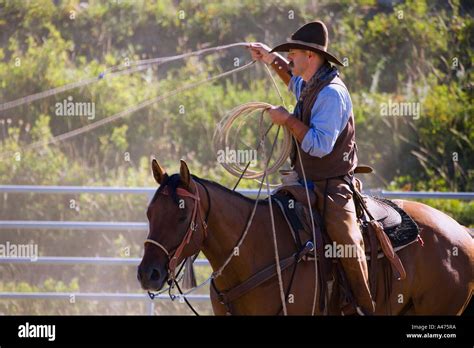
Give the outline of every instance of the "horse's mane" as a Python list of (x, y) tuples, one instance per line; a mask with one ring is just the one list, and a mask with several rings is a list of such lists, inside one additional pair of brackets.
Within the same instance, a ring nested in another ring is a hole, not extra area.
[[(234, 191), (216, 182), (201, 178), (198, 177), (194, 175), (191, 175), (194, 179), (202, 184), (205, 183), (210, 185), (227, 193), (244, 200), (247, 202), (254, 204), (255, 200), (244, 195), (236, 191)], [(259, 204), (266, 204), (269, 202), (261, 200), (260, 200)]]
[[(165, 187), (168, 187), (169, 192), (171, 192), (171, 196), (176, 203), (178, 203), (178, 197), (176, 191), (181, 181), (180, 174), (173, 174), (173, 175), (166, 177), (165, 181), (160, 185), (153, 197), (150, 203), (151, 205), (158, 198), (159, 194), (163, 191)], [(255, 200), (247, 197), (240, 193), (229, 189), (226, 187), (216, 182), (198, 177), (194, 175), (191, 175), (193, 179), (200, 183), (212, 186), (226, 193), (239, 198), (249, 203), (255, 204)], [(259, 204), (267, 204), (267, 201), (260, 201)]]

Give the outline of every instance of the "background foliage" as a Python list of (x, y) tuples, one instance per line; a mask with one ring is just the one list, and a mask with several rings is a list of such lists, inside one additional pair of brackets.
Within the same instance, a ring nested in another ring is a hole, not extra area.
[[(203, 48), (243, 41), (260, 41), (272, 46), (278, 44), (304, 23), (317, 19), (325, 21), (329, 29), (331, 50), (348, 63), (340, 70), (353, 99), (361, 161), (376, 168), (376, 175), (363, 178), (366, 187), (405, 190), (473, 191), (474, 134), (472, 78), (474, 27), (472, 2), (459, 0), (445, 1), (348, 0), (338, 1), (180, 1), (160, 0), (156, 1), (0, 0), (0, 103), (98, 75), (106, 69), (142, 59), (170, 56)], [(257, 64), (244, 71), (163, 100), (117, 121), (64, 142), (26, 151), (26, 144), (47, 139), (109, 116), (147, 99), (172, 91), (181, 86), (232, 69), (237, 57), (241, 66), (251, 60), (248, 52), (239, 46), (230, 49), (160, 65), (137, 73), (105, 78), (96, 83), (15, 108), (0, 113), (0, 184), (155, 186), (149, 168), (149, 157), (155, 155), (170, 173), (178, 170), (179, 157), (186, 159), (194, 173), (230, 186), (236, 182), (217, 164), (211, 138), (216, 124), (231, 108), (248, 101), (280, 102), (263, 67)], [(61, 195), (5, 194), (0, 202), (0, 220), (144, 221), (147, 198), (141, 196)], [(1, 291), (139, 291), (133, 267), (101, 268), (74, 266), (65, 271), (57, 266), (2, 266), (0, 281)], [(140, 257), (144, 237), (141, 233), (50, 231), (27, 232), (3, 231), (0, 241), (36, 242), (42, 255), (87, 256), (123, 256), (123, 248), (129, 248), (131, 257)], [(135, 303), (98, 304), (84, 303), (73, 306), (37, 302), (0, 301), (0, 311), (6, 313), (141, 313)], [(96, 119), (55, 116), (55, 103), (68, 99), (95, 103)], [(467, 226), (474, 226), (474, 205), (468, 201), (428, 201)], [(390, 102), (418, 102), (422, 108), (420, 117), (383, 117), (380, 106)], [(177, 311), (181, 306), (167, 304), (160, 307), (160, 312)], [(280, 81), (286, 104), (295, 103)], [(255, 182), (242, 182), (241, 187), (255, 187)], [(208, 271), (200, 270), (200, 278)]]

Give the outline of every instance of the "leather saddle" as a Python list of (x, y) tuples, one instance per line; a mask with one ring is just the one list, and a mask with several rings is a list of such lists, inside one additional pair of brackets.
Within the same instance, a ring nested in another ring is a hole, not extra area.
[(402, 217), (398, 211), (390, 205), (384, 201), (370, 196), (362, 196), (365, 202), (368, 209), (374, 218), (376, 220), (381, 223), (384, 230), (395, 228), (402, 223)]
[[(375, 197), (368, 196), (364, 196), (364, 200), (373, 217), (382, 224), (384, 230), (397, 227), (402, 223), (402, 218), (399, 212), (383, 200)], [(290, 200), (293, 199), (295, 203), (297, 202), (308, 208), (308, 198), (306, 194), (306, 190), (303, 185), (290, 185), (288, 186), (282, 186), (275, 190), (272, 195), (277, 197), (280, 196), (284, 196), (289, 197)], [(316, 205), (316, 195), (313, 190), (308, 189), (310, 206), (314, 208)], [(291, 210), (287, 209), (286, 208), (285, 213), (291, 214)]]
[[(398, 206), (393, 202), (389, 200), (377, 197), (363, 195), (364, 201), (373, 218), (380, 223), (385, 233), (389, 238), (391, 243), (394, 248), (401, 247), (408, 244), (416, 239), (419, 232), (415, 222)], [(304, 185), (290, 185), (288, 186), (282, 186), (273, 192), (272, 198), (279, 206), (291, 230), (296, 243), (303, 246), (306, 241), (312, 240), (312, 228), (309, 211), (308, 199)], [(313, 190), (308, 190), (310, 204), (313, 209), (313, 217), (317, 217), (318, 213), (314, 208), (316, 205), (316, 195)], [(369, 243), (365, 242), (366, 252), (370, 253)], [(363, 228), (363, 235), (365, 240), (367, 234), (366, 228)], [(361, 226), (365, 227), (363, 221)], [(314, 222), (318, 224), (319, 220)]]

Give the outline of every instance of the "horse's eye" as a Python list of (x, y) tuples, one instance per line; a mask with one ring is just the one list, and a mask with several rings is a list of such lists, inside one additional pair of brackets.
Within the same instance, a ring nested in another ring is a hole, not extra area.
[(178, 221), (181, 222), (186, 222), (184, 221), (188, 218), (185, 216), (186, 215), (179, 217)]

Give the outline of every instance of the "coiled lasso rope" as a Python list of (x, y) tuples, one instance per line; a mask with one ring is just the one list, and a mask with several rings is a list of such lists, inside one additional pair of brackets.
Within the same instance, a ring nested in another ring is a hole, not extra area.
[[(279, 126), (269, 155), (267, 155), (264, 146), (264, 141), (273, 124), (264, 132), (263, 125), (264, 114), (272, 105), (261, 102), (251, 102), (239, 106), (231, 111), (217, 126), (214, 135), (214, 145), (215, 149), (227, 149), (229, 146), (229, 136), (231, 127), (237, 120), (242, 121), (256, 111), (260, 111), (260, 115), (258, 125), (259, 137), (259, 141), (256, 152), (262, 147), (263, 159), (265, 166), (262, 171), (256, 171), (249, 169), (250, 160), (244, 168), (239, 167), (239, 161), (221, 161), (221, 165), (230, 173), (239, 177), (237, 185), (241, 178), (255, 179), (262, 178), (258, 194), (259, 197), (264, 180), (266, 181), (267, 193), (269, 198), (271, 196), (270, 185), (268, 178), (269, 174), (276, 172), (286, 161), (291, 150), (292, 135), (286, 127)], [(268, 200), (270, 213), (275, 260), (279, 288), (279, 292), (283, 314), (288, 315), (284, 290), (283, 280), (277, 241), (276, 227), (272, 204), (272, 199)], [(283, 149), (280, 155), (272, 166), (269, 165), (278, 138), (279, 132), (283, 128), (284, 135), (283, 144)], [(242, 244), (252, 223), (257, 205), (259, 201), (258, 196), (254, 204), (254, 208), (243, 235), (238, 244)], [(219, 270), (217, 274), (221, 273), (223, 269), (235, 254), (231, 253), (225, 264)], [(235, 134), (238, 136), (242, 123), (241, 121)]]
[[(241, 105), (230, 111), (217, 125), (214, 134), (213, 141), (215, 152), (229, 148), (234, 149), (235, 142), (231, 143), (230, 135), (232, 126), (237, 122), (243, 121), (253, 113), (259, 111), (262, 115), (273, 105), (263, 102), (250, 102)], [(220, 164), (230, 173), (235, 176), (247, 179), (258, 179), (264, 177), (264, 171), (258, 171), (250, 169), (248, 165), (244, 167), (237, 161), (222, 161)], [(290, 153), (292, 137), (290, 131), (285, 127), (283, 127), (283, 139), (281, 152), (273, 164), (266, 169), (266, 174), (268, 175), (276, 172), (280, 167), (284, 165)], [(263, 133), (256, 151), (258, 151), (263, 140), (266, 136), (272, 126), (271, 126)], [(241, 124), (238, 128), (240, 131)]]

